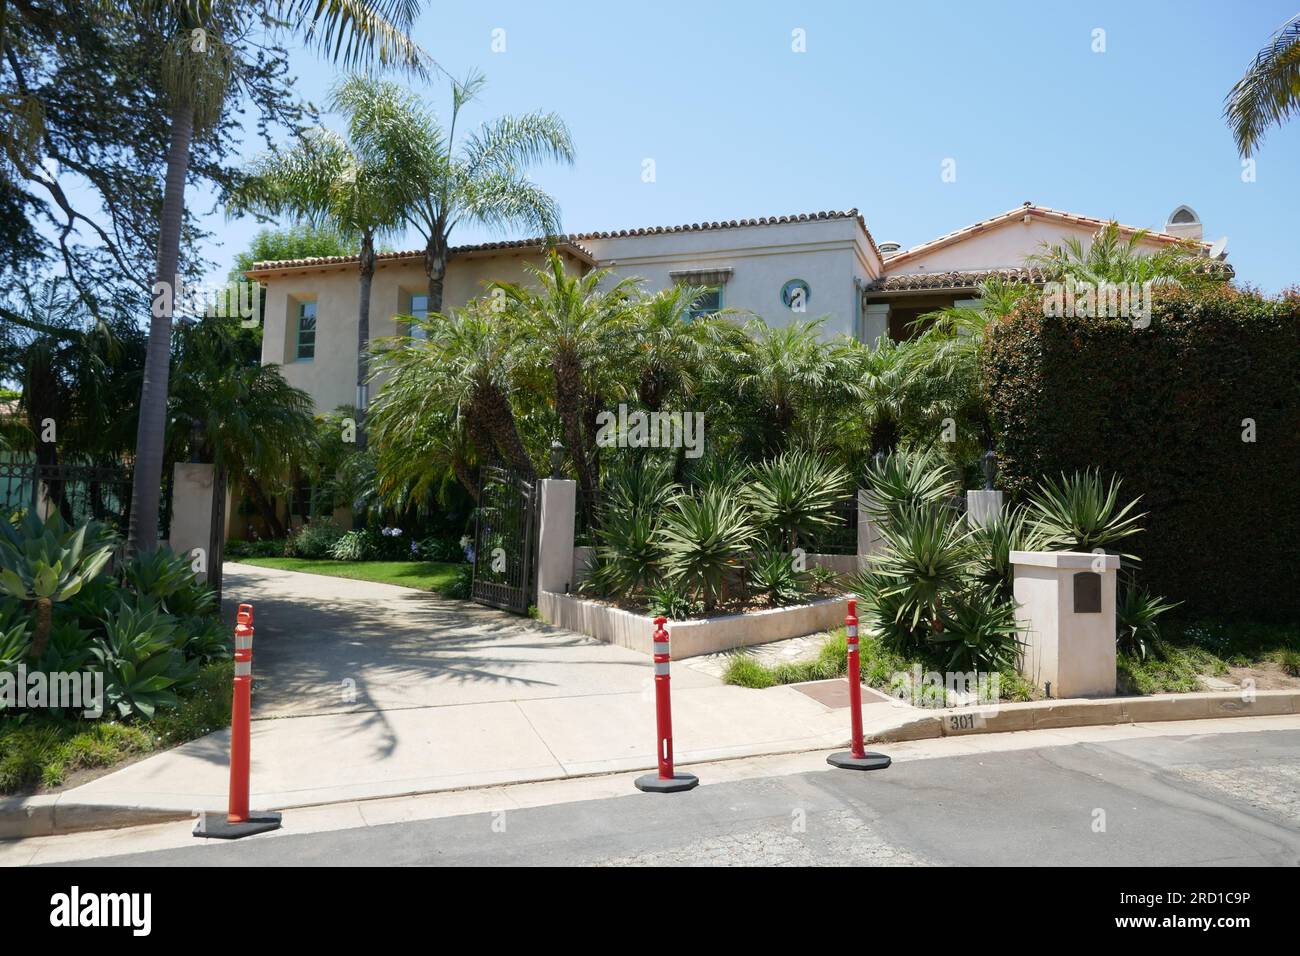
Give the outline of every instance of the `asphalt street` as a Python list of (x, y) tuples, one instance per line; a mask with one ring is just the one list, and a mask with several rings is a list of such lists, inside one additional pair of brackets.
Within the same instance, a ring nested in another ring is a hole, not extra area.
[(1300, 865), (1300, 730), (1280, 730), (1188, 736), (1165, 736), (903, 761), (884, 771), (864, 773), (831, 769), (707, 785), (676, 795), (644, 794), (481, 813), (326, 832), (291, 834), (90, 860), (93, 865), (320, 866), (377, 865), (785, 865), (1284, 865)]

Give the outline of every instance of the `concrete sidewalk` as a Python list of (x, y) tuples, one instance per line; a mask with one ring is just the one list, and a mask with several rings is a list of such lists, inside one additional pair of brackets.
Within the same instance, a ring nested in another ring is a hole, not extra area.
[[(255, 604), (252, 802), (256, 808), (274, 808), (649, 768), (655, 766), (655, 722), (652, 661), (642, 654), (518, 617), (404, 588), (229, 564), (224, 587), (229, 601)], [(847, 712), (789, 686), (760, 692), (722, 684), (715, 676), (679, 663), (672, 668), (676, 760), (681, 763), (844, 746), (849, 734)], [(187, 813), (225, 807), (229, 734), (221, 731), (137, 763), (46, 800), (65, 806), (143, 808)], [(866, 707), (867, 732), (897, 725), (900, 705), (877, 701)]]

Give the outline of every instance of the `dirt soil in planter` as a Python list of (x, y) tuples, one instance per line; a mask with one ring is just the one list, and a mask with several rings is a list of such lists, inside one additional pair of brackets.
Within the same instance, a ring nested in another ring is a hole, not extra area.
[(1240, 685), (1247, 680), (1253, 680), (1255, 689), (1260, 690), (1300, 690), (1300, 677), (1288, 675), (1276, 662), (1262, 662), (1251, 666), (1239, 667), (1230, 666), (1228, 679)]

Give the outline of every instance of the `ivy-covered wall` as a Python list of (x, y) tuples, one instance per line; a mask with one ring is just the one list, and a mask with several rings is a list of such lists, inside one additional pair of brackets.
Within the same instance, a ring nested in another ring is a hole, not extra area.
[(1141, 578), (1155, 592), (1186, 603), (1187, 611), (1219, 618), (1300, 620), (1300, 296), (1292, 292), (1276, 300), (1221, 286), (1210, 290), (1175, 289), (1157, 293), (1150, 327), (1137, 329), (1127, 319), (1045, 318), (1039, 297), (1032, 297), (987, 334), (984, 361), (985, 386), (996, 431), (1000, 486), (1016, 495), (1040, 477), (1095, 467), (1122, 477), (1125, 496), (1141, 495), (1145, 532), (1124, 548), (1142, 557)]

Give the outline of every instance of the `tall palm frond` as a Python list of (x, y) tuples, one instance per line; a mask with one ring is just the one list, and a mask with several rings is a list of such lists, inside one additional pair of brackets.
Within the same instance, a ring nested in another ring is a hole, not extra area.
[(1268, 127), (1285, 123), (1300, 110), (1300, 14), (1284, 23), (1257, 54), (1251, 65), (1226, 96), (1223, 114), (1242, 158), (1249, 157), (1258, 147)]

